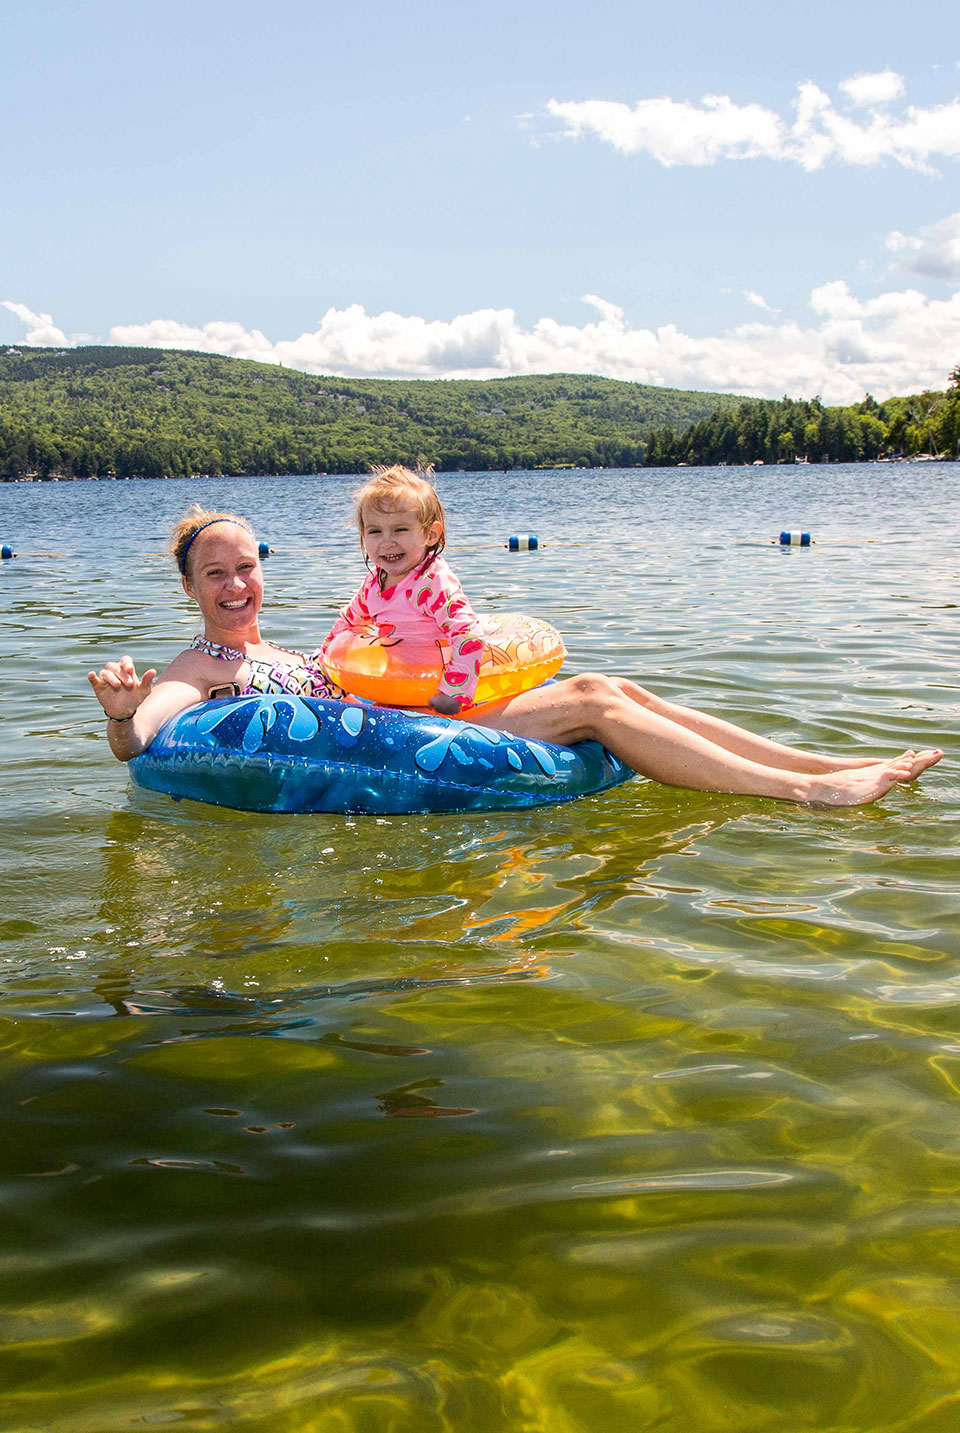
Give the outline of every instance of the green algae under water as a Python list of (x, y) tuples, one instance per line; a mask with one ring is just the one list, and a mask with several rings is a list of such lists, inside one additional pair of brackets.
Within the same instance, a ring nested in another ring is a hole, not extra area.
[[(861, 753), (942, 744), (947, 759), (921, 783), (862, 810), (828, 811), (664, 789), (642, 781), (557, 809), (461, 818), (257, 817), (136, 792), (110, 757), (84, 672), (122, 650), (162, 665), (196, 629), (161, 548), (170, 520), (193, 498), (246, 511), (272, 544), (265, 629), (281, 644), (317, 642), (362, 570), (346, 520), (350, 480), (322, 478), (0, 488), (0, 539), (28, 553), (0, 567), (4, 722), (1, 965), (0, 1426), (18, 1432), (105, 1433), (156, 1426), (251, 1433), (633, 1433), (955, 1432), (960, 1423), (960, 883), (957, 879), (957, 468), (928, 466), (455, 476), (440, 480), (453, 525), (451, 555), (479, 609), (537, 611), (565, 631), (572, 670), (612, 670), (791, 742)], [(768, 541), (786, 526), (812, 529), (816, 548), (782, 551)], [(539, 554), (506, 554), (507, 535), (533, 529), (549, 544)]]

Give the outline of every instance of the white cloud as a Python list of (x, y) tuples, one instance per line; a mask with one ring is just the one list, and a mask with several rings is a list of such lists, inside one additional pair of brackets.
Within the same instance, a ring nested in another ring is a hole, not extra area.
[(35, 314), (24, 304), (3, 299), (0, 304), (11, 312), (28, 328), (23, 341), (27, 346), (50, 347), (68, 347), (71, 342), (63, 331), (54, 325), (51, 314)]
[(583, 301), (598, 311), (605, 322), (617, 331), (623, 331), (626, 322), (624, 310), (618, 305), (592, 294), (583, 295)]
[(900, 98), (905, 92), (904, 82), (901, 76), (895, 72), (887, 70), (881, 72), (867, 73), (854, 76), (840, 83), (839, 87), (856, 106), (873, 106)]
[[(934, 301), (915, 289), (888, 292), (861, 301), (841, 279), (818, 286), (810, 296), (811, 319), (805, 323), (777, 318), (770, 306), (753, 321), (716, 334), (690, 335), (670, 323), (654, 329), (632, 326), (621, 307), (594, 294), (585, 298), (598, 316), (579, 325), (544, 316), (528, 328), (520, 325), (512, 308), (485, 309), (439, 321), (389, 312), (369, 315), (360, 304), (328, 311), (315, 330), (275, 342), (237, 322), (214, 321), (196, 327), (168, 319), (111, 328), (110, 343), (197, 350), (278, 363), (310, 373), (350, 376), (478, 378), (556, 372), (590, 373), (656, 385), (777, 397), (786, 392), (799, 397), (821, 394), (831, 404), (858, 401), (867, 390), (879, 397), (943, 386), (960, 353), (960, 293)], [(35, 330), (40, 319), (24, 307), (6, 301), (4, 305)], [(44, 314), (45, 330), (59, 333)]]
[(899, 231), (892, 231), (885, 240), (886, 247), (892, 251), (911, 249), (919, 249), (923, 247), (923, 241), (917, 237), (906, 235)]
[(885, 240), (886, 246), (890, 251), (905, 255), (895, 267), (899, 270), (953, 282), (960, 282), (960, 213), (956, 213), (929, 226), (921, 227), (918, 235), (906, 235), (897, 230), (890, 233)]
[(794, 163), (811, 172), (831, 161), (867, 167), (888, 160), (908, 168), (931, 172), (934, 157), (960, 158), (960, 100), (926, 108), (908, 106), (897, 116), (885, 106), (902, 92), (902, 78), (891, 71), (853, 77), (839, 86), (856, 104), (869, 108), (864, 123), (839, 112), (829, 96), (810, 80), (798, 85), (791, 119), (757, 104), (737, 105), (729, 96), (707, 95), (697, 104), (665, 97), (639, 100), (634, 106), (613, 100), (548, 101), (546, 111), (565, 125), (564, 133), (568, 138), (597, 137), (624, 154), (646, 154), (665, 166), (714, 164), (721, 159), (763, 159)]
[(145, 323), (118, 325), (111, 328), (109, 337), (112, 344), (124, 346), (181, 349), (221, 354), (267, 362), (280, 362), (272, 342), (259, 330), (247, 330), (237, 322), (211, 321), (198, 328), (172, 319), (156, 319)]
[(837, 280), (825, 284), (814, 289), (811, 294), (810, 305), (814, 312), (827, 319), (843, 319), (855, 316), (857, 309), (857, 301), (853, 298), (845, 281)]
[(747, 303), (753, 306), (772, 314), (776, 314), (780, 311), (773, 308), (761, 294), (753, 290), (742, 290), (743, 297)]
[(704, 96), (701, 107), (665, 98), (642, 100), (633, 107), (620, 102), (597, 100), (577, 102), (548, 101), (547, 111), (567, 124), (566, 134), (578, 138), (584, 133), (594, 133), (625, 154), (647, 152), (667, 168), (676, 165), (707, 165), (722, 157), (737, 158), (778, 157), (782, 145), (781, 122), (776, 114), (757, 105), (738, 106), (725, 96)]

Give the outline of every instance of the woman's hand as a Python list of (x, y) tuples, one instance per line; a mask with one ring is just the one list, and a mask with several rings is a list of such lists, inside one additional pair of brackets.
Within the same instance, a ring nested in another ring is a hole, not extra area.
[(106, 731), (111, 750), (118, 760), (128, 761), (142, 753), (151, 743), (164, 724), (182, 711), (207, 698), (210, 682), (202, 667), (210, 661), (189, 649), (175, 658), (156, 683), (157, 669), (151, 669), (138, 677), (132, 658), (126, 654), (118, 661), (110, 661), (98, 672), (88, 672), (88, 679), (108, 719)]
[(454, 716), (459, 714), (461, 710), (461, 704), (457, 697), (446, 693), (437, 692), (429, 701), (429, 707), (441, 715)]
[(125, 721), (133, 716), (149, 693), (157, 674), (156, 669), (149, 669), (138, 679), (133, 659), (128, 655), (124, 655), (119, 662), (109, 662), (98, 672), (88, 671), (88, 679), (96, 696), (107, 716), (115, 721)]

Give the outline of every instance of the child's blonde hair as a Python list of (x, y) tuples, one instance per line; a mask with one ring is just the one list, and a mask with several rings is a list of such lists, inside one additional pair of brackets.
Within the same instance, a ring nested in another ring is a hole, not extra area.
[(253, 530), (249, 522), (242, 517), (230, 512), (203, 509), (199, 504), (193, 504), (175, 525), (171, 534), (170, 551), (182, 576), (187, 576), (187, 558), (191, 544), (202, 529), (213, 523), (228, 522), (238, 525), (252, 534)]
[(413, 509), (421, 526), (426, 529), (436, 522), (440, 525), (440, 537), (426, 549), (431, 558), (439, 554), (445, 546), (445, 513), (435, 489), (429, 480), (433, 473), (432, 465), (418, 473), (399, 464), (390, 466), (374, 466), (371, 470), (371, 477), (354, 495), (354, 514), (360, 537), (361, 547), (366, 558), (364, 541), (365, 533), (363, 511), (365, 506), (387, 511), (409, 508)]

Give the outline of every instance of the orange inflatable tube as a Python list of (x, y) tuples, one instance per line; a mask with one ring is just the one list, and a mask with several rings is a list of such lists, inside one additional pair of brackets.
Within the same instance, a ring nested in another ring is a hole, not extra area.
[[(337, 683), (351, 694), (386, 706), (425, 707), (437, 691), (442, 676), (444, 652), (438, 643), (435, 663), (411, 665), (399, 659), (397, 649), (382, 645), (376, 626), (372, 625), (338, 634), (323, 655), (323, 665)], [(551, 625), (523, 614), (481, 617), (485, 646), (475, 700), (476, 704), (502, 699), (539, 685), (557, 673), (567, 653), (560, 635)]]

